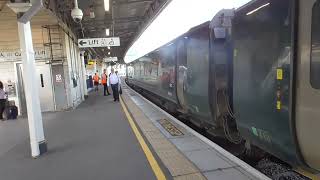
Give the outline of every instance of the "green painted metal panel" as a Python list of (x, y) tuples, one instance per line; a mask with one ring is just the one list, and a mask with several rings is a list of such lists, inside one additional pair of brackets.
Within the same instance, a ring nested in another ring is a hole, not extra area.
[(267, 2), (261, 0), (241, 9), (237, 12), (233, 24), (234, 56), (234, 70), (233, 81), (234, 89), (233, 93), (234, 97), (234, 108), (240, 132), (254, 143), (269, 152), (288, 162), (296, 161), (296, 155), (293, 130), (291, 124), (290, 113), (291, 109), (290, 102), (292, 97), (291, 92), (292, 85), (290, 77), (292, 72), (291, 68), (293, 49), (293, 22), (292, 13), (293, 1), (287, 0), (272, 0)]

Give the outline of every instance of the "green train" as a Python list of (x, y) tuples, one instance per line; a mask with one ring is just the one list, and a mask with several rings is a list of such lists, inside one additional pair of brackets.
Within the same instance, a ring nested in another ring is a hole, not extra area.
[(183, 115), (193, 123), (219, 138), (224, 138), (235, 144), (245, 144), (246, 148), (256, 147), (286, 162), (296, 169), (303, 169), (316, 175), (320, 170), (320, 119), (320, 0), (254, 0), (235, 10), (221, 10), (212, 20), (191, 29), (186, 33), (163, 46), (128, 64), (127, 69), (127, 82), (137, 89), (151, 94), (154, 101), (160, 104), (170, 112)]

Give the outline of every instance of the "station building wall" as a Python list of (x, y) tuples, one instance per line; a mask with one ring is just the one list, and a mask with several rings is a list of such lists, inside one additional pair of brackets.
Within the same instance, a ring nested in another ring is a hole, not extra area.
[[(82, 71), (82, 64), (79, 53), (79, 48), (77, 47), (76, 40), (72, 34), (64, 31), (57, 25), (46, 27), (42, 25), (32, 25), (32, 30), (33, 42), (37, 67), (44, 66), (48, 66), (49, 70), (47, 74), (50, 78), (51, 82), (45, 82), (46, 84), (50, 84), (52, 86), (51, 90), (52, 98), (41, 99), (41, 92), (40, 97), (43, 111), (58, 111), (76, 107), (78, 105), (84, 100), (84, 91), (82, 87), (83, 80)], [(23, 102), (21, 101), (23, 92), (21, 88), (21, 82), (19, 74), (19, 65), (21, 62), (18, 32), (17, 26), (12, 26), (14, 27), (7, 30), (1, 29), (0, 38), (0, 81), (4, 82), (6, 90), (9, 92), (9, 100), (13, 100), (19, 108), (20, 114), (26, 112), (23, 108)], [(47, 43), (51, 36), (51, 40), (59, 40), (61, 43)], [(49, 34), (48, 27), (50, 27), (50, 32)], [(52, 108), (49, 104), (53, 104)], [(41, 84), (38, 85), (41, 89)]]

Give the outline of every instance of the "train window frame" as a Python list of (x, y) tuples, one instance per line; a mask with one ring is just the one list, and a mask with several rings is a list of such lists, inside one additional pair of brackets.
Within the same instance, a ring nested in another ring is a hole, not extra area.
[[(310, 76), (309, 80), (312, 88), (316, 89), (320, 89), (320, 80), (315, 80), (318, 79), (313, 76), (317, 73), (313, 73), (314, 71), (319, 72), (320, 72), (320, 66), (316, 70), (314, 63), (315, 58), (314, 60), (315, 55), (313, 45), (315, 41), (313, 41), (318, 39), (313, 38), (316, 36), (313, 34), (317, 33), (315, 26), (318, 25), (320, 30), (320, 23), (317, 24), (315, 20), (317, 20), (316, 15), (315, 17), (315, 12), (319, 13), (319, 17), (320, 16), (320, 0), (317, 0), (314, 4), (312, 9), (311, 26), (311, 31), (310, 48)], [(320, 45), (320, 37), (319, 39), (319, 47)], [(318, 10), (319, 12), (315, 11)], [(318, 6), (319, 8), (317, 8)], [(319, 58), (320, 60), (320, 57)]]

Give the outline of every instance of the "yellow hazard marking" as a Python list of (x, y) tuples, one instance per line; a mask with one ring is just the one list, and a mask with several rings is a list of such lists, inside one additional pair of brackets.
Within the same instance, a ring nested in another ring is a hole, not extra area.
[(320, 176), (315, 174), (313, 174), (304, 170), (300, 168), (294, 170), (296, 171), (296, 172), (302, 175), (311, 179), (312, 180), (320, 180)]
[(151, 167), (155, 175), (158, 180), (166, 180), (166, 178), (164, 174), (156, 160), (148, 146), (144, 140), (142, 136), (135, 123), (123, 102), (121, 95), (120, 97), (120, 102), (123, 109), (131, 127), (144, 152)]
[(277, 101), (277, 110), (281, 110), (281, 101)]
[(278, 68), (277, 71), (277, 80), (282, 80), (283, 78), (283, 70)]

